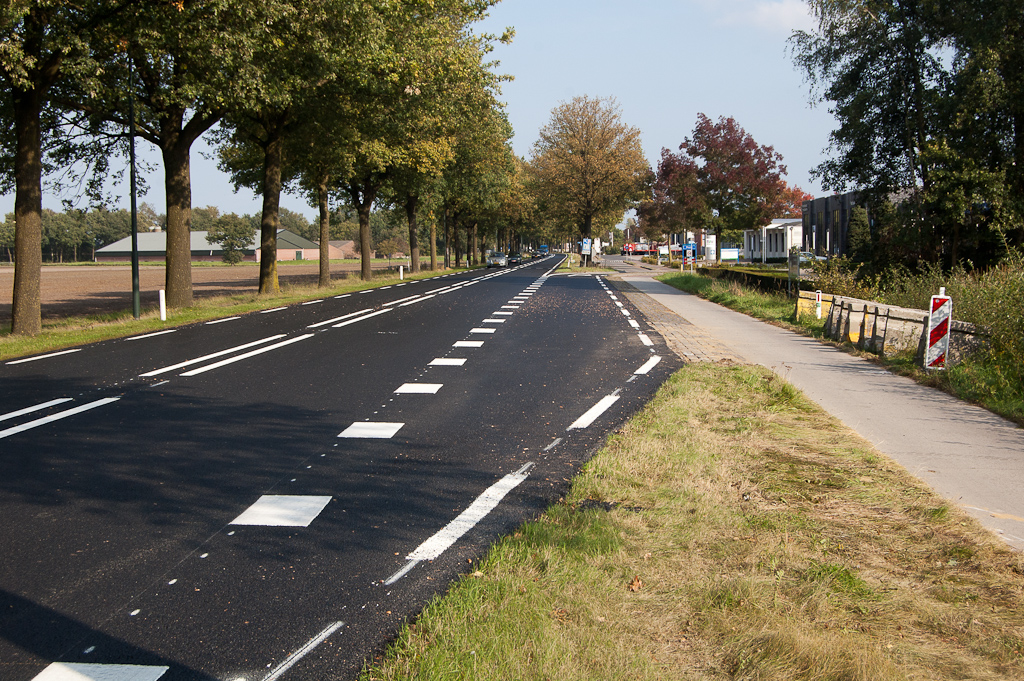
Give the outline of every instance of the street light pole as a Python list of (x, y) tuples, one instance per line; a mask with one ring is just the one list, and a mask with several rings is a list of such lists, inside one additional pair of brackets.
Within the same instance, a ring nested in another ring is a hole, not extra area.
[(130, 194), (132, 253), (131, 259), (132, 265), (132, 301), (133, 317), (139, 320), (141, 313), (139, 260), (138, 243), (137, 202), (136, 156), (135, 151), (134, 86), (134, 76), (133, 61), (129, 51), (128, 57), (129, 67), (129, 145), (130, 167)]

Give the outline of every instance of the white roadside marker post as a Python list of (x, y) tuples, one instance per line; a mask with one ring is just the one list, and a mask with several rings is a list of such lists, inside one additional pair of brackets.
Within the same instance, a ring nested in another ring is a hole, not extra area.
[(951, 315), (952, 302), (950, 297), (945, 295), (945, 287), (941, 287), (939, 295), (931, 297), (928, 322), (924, 360), (924, 369), (942, 370), (946, 368), (950, 337)]
[(166, 321), (166, 295), (164, 289), (159, 289), (159, 303), (160, 321)]

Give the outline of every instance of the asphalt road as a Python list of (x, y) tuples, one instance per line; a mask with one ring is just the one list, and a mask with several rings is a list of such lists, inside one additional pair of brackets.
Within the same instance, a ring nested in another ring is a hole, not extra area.
[(351, 678), (436, 593), (440, 593), (498, 538), (561, 497), (578, 466), (680, 365), (634, 307), (596, 275), (552, 275), (558, 256), (516, 268), (445, 276), (8, 362), (0, 367), (0, 519), (0, 680), (293, 679)]

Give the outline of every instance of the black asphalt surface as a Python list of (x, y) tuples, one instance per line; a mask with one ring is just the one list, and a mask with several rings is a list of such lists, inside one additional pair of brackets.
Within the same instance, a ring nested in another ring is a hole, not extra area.
[[(649, 324), (596, 275), (548, 275), (561, 259), (556, 255), (518, 267), (445, 276), (143, 337), (100, 342), (69, 352), (0, 367), (0, 680), (70, 679), (67, 670), (103, 679), (351, 679), (433, 595), (443, 592), (492, 542), (562, 497), (579, 465), (680, 365), (655, 334), (643, 343)], [(231, 524), (264, 495), (322, 498), (323, 509), (303, 526)], [(391, 438), (339, 437), (348, 427), (363, 422), (403, 424)], [(469, 515), (498, 485), (506, 495), (473, 523), (452, 523)], [(569, 428), (601, 400), (612, 404), (587, 427)], [(458, 536), (433, 559), (410, 560), (436, 549), (436, 537), (450, 531)], [(404, 384), (431, 384), (430, 393), (395, 393)], [(182, 374), (260, 350), (267, 351), (188, 376)], [(430, 364), (437, 358), (467, 360), (460, 366)], [(634, 373), (656, 356), (662, 358), (647, 374)], [(465, 340), (484, 341), (480, 347), (452, 347)]]

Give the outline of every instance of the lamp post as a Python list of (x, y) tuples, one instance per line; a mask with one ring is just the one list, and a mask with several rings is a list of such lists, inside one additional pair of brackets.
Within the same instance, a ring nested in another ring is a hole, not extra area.
[(135, 141), (134, 98), (134, 79), (133, 60), (129, 51), (128, 55), (129, 75), (129, 147), (130, 167), (130, 196), (132, 253), (131, 257), (132, 269), (132, 301), (133, 317), (139, 320), (141, 313), (139, 260), (138, 245), (137, 196)]

